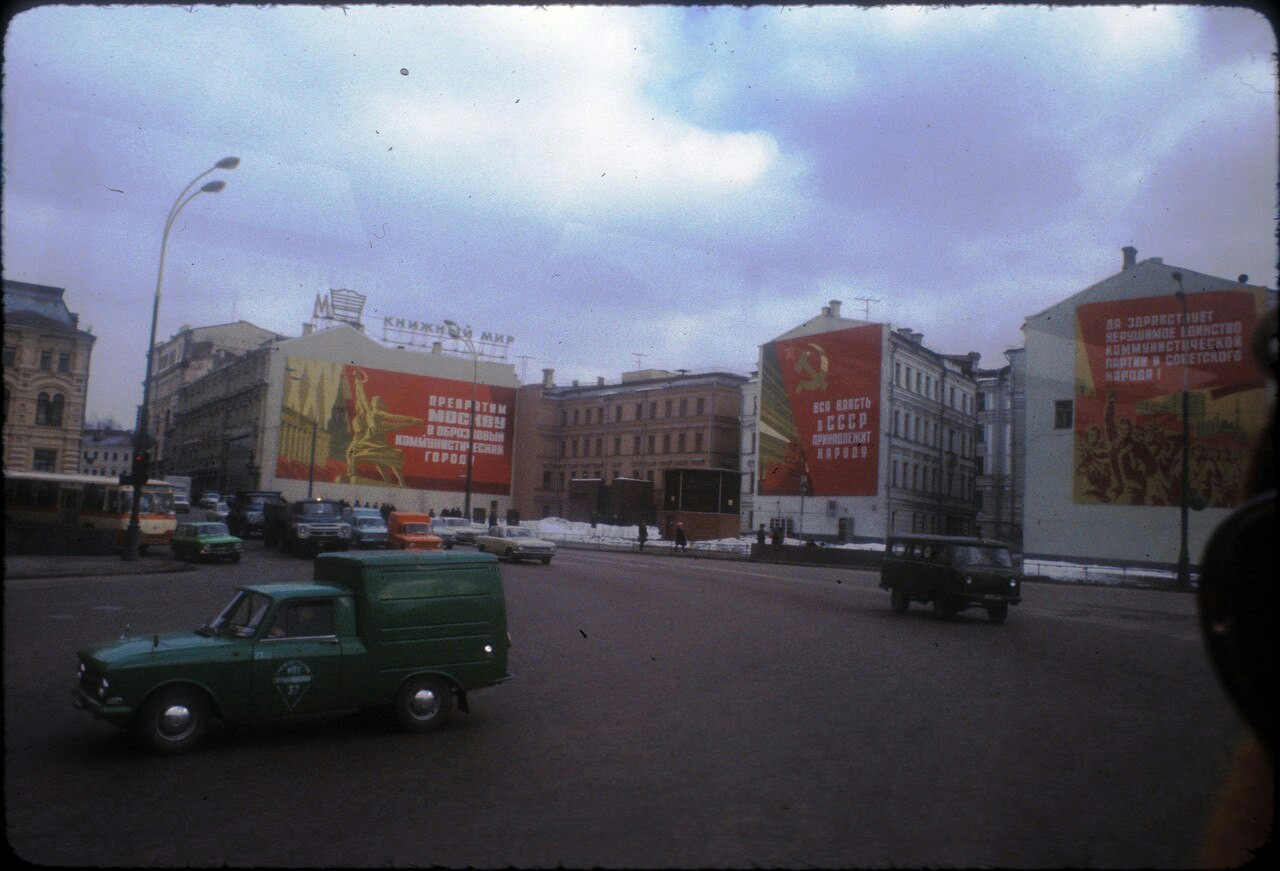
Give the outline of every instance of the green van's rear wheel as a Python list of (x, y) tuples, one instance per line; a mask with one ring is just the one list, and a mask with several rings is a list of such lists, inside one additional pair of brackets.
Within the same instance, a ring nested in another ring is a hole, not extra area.
[(395, 703), (396, 718), (401, 726), (409, 731), (425, 732), (437, 729), (449, 718), (453, 704), (452, 688), (444, 679), (433, 676), (423, 676), (406, 681), (397, 695)]

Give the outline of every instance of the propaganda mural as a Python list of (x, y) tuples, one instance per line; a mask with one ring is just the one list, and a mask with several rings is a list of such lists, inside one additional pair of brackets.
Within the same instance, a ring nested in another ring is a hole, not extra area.
[(472, 383), (338, 363), (291, 358), (287, 359), (281, 413), (281, 435), (275, 475), (280, 478), (323, 481), (403, 488), (464, 491), (468, 448), (472, 444), (472, 492), (500, 495), (510, 491), (515, 389), (477, 384), (473, 437), (471, 423)]
[(762, 348), (759, 426), (759, 491), (761, 495), (862, 496), (877, 493), (883, 326), (875, 324), (769, 343)]
[(1079, 504), (1173, 506), (1182, 504), (1182, 393), (1188, 391), (1189, 493), (1193, 502), (1208, 507), (1227, 507), (1240, 502), (1252, 448), (1264, 428), (1267, 405), (1265, 375), (1249, 349), (1265, 303), (1264, 291), (1231, 290), (1188, 294), (1185, 313), (1182, 302), (1173, 295), (1087, 304), (1077, 307), (1073, 500)]

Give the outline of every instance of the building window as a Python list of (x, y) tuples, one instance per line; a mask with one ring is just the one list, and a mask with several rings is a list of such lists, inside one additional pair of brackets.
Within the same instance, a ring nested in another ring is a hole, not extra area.
[(573, 416), (572, 421), (574, 425), (579, 425), (579, 413), (580, 415), (579, 409), (573, 409)]
[(633, 439), (633, 454), (638, 455), (641, 453), (641, 437), (637, 435)]
[(616, 457), (622, 453), (621, 448), (621, 437), (614, 437), (613, 452)]
[(651, 401), (649, 404), (649, 418), (652, 419), (656, 418), (656, 409), (657, 405), (656, 401)]
[(57, 453), (56, 449), (48, 449), (36, 448), (33, 452), (33, 470), (39, 472), (54, 472), (56, 469), (57, 457)]
[(670, 453), (671, 447), (671, 438), (669, 433), (663, 435), (663, 454)]
[(39, 369), (47, 371), (52, 369), (52, 351), (45, 350), (41, 352), (39, 360)]
[(665, 401), (665, 407), (664, 409), (665, 417), (669, 418), (672, 416), (672, 412), (673, 404), (672, 400), (669, 399)]
[(1071, 429), (1073, 422), (1073, 400), (1059, 400), (1054, 402), (1054, 429)]
[(703, 432), (696, 432), (694, 435), (694, 451), (700, 453), (703, 449)]
[(64, 398), (61, 394), (56, 394), (51, 397), (45, 393), (40, 393), (38, 397), (35, 423), (38, 425), (58, 427), (62, 426)]
[(642, 419), (643, 415), (643, 403), (638, 402), (635, 406), (635, 418), (637, 421)]
[(603, 456), (602, 440), (600, 437), (595, 440), (595, 456)]
[(696, 401), (696, 414), (700, 416), (704, 414), (705, 408), (705, 398), (698, 398)]
[(652, 455), (655, 451), (655, 436), (651, 434), (648, 437), (648, 453)]
[(681, 398), (679, 402), (679, 415), (683, 417), (687, 416), (687, 408), (688, 402), (686, 398)]
[(679, 433), (677, 437), (677, 453), (684, 453), (686, 449), (686, 438), (685, 433)]
[(544, 470), (542, 477), (542, 489), (550, 489), (552, 480), (552, 472), (549, 470)]
[(17, 351), (16, 347), (8, 346), (4, 346), (3, 351), (3, 366), (6, 368), (13, 368), (16, 364)]
[(71, 355), (68, 353), (60, 353), (58, 359), (58, 372), (67, 373), (71, 371)]
[(622, 407), (622, 405), (615, 406), (615, 422), (620, 422), (622, 419)]

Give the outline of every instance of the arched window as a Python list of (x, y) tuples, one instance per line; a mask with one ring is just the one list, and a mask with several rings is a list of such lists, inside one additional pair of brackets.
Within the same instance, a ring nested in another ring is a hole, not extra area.
[(59, 394), (50, 395), (46, 393), (40, 393), (38, 397), (35, 421), (37, 425), (60, 427), (62, 424), (65, 399), (63, 395)]

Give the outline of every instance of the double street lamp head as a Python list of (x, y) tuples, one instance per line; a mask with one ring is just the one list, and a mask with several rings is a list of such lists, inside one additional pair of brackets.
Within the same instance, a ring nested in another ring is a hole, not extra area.
[(202, 186), (201, 191), (208, 193), (217, 193), (226, 188), (226, 182), (221, 180), (217, 180), (209, 182)]
[(239, 164), (241, 160), (237, 157), (226, 157), (215, 163), (215, 168), (220, 169), (235, 169)]

